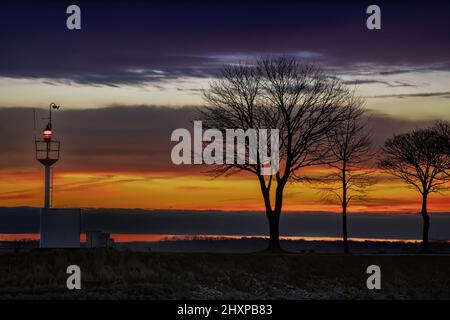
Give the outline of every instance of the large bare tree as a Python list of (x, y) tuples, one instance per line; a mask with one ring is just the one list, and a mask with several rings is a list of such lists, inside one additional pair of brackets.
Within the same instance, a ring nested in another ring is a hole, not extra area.
[(422, 195), (422, 202), (421, 213), (423, 220), (423, 251), (429, 251), (429, 233), (430, 219), (427, 209), (427, 203), (428, 197), (431, 193), (446, 190), (446, 185), (450, 180), (449, 172), (450, 164), (449, 144), (448, 139), (440, 130), (444, 128), (436, 126), (423, 129), (416, 129), (404, 134), (396, 135), (392, 138), (387, 140), (383, 149), (383, 159), (379, 162), (379, 166), (391, 174), (401, 179), (409, 185), (416, 189)]
[(376, 181), (371, 176), (372, 171), (369, 167), (371, 159), (375, 154), (372, 144), (370, 129), (368, 130), (367, 120), (364, 109), (362, 108), (363, 100), (356, 97), (350, 97), (345, 106), (345, 115), (344, 120), (329, 130), (327, 136), (330, 153), (330, 157), (326, 162), (330, 167), (334, 169), (332, 173), (327, 174), (318, 180), (326, 186), (321, 188), (327, 199), (331, 198), (339, 200), (342, 210), (342, 234), (343, 238), (344, 252), (348, 253), (347, 209), (351, 201), (361, 199), (366, 195), (367, 188)]
[(330, 77), (315, 66), (304, 64), (293, 58), (285, 57), (258, 59), (255, 63), (241, 63), (224, 67), (219, 78), (211, 83), (209, 89), (204, 92), (204, 97), (209, 105), (201, 109), (203, 123), (207, 128), (227, 129), (279, 129), (279, 145), (280, 167), (279, 171), (269, 176), (261, 174), (261, 160), (258, 156), (255, 165), (248, 162), (241, 164), (226, 164), (215, 167), (213, 171), (216, 175), (231, 174), (242, 171), (256, 175), (259, 183), (269, 224), (270, 241), (269, 250), (280, 251), (279, 236), (279, 224), (283, 203), (283, 193), (286, 185), (293, 175), (304, 168), (322, 162), (327, 151), (327, 133), (342, 121), (345, 113), (341, 107), (352, 94), (337, 77)]

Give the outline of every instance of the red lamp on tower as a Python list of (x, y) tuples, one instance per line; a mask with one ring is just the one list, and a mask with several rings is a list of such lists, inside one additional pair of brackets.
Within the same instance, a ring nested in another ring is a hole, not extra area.
[(52, 134), (51, 125), (49, 124), (48, 123), (44, 131), (43, 132), (43, 137), (45, 142), (51, 142), (52, 138)]

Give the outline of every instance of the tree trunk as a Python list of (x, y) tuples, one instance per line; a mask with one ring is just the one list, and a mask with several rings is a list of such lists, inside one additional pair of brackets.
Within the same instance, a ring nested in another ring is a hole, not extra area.
[(269, 242), (268, 246), (267, 251), (274, 252), (281, 252), (283, 251), (280, 245), (279, 236), (279, 223), (281, 214), (283, 193), (284, 188), (284, 184), (280, 183), (277, 186), (275, 194), (275, 203), (273, 211), (270, 202), (270, 197), (269, 190), (262, 188), (263, 192), (263, 196), (265, 201), (266, 215), (268, 220), (269, 228)]
[(422, 236), (423, 240), (422, 245), (422, 251), (424, 252), (428, 252), (429, 250), (429, 241), (428, 243), (429, 237), (429, 230), (430, 220), (429, 216), (427, 212), (427, 195), (425, 192), (422, 196), (422, 208), (421, 213), (423, 220), (423, 229)]
[(344, 200), (344, 202), (342, 205), (342, 227), (343, 237), (344, 253), (347, 254), (349, 253), (348, 241), (347, 228), (347, 212), (346, 203)]
[(282, 208), (283, 192), (286, 181), (278, 181), (277, 186), (275, 192), (275, 200), (274, 207), (273, 211), (270, 198), (270, 186), (266, 186), (264, 176), (260, 175), (259, 178), (260, 186), (264, 201), (266, 212), (266, 216), (268, 220), (269, 230), (269, 242), (268, 246), (267, 251), (272, 252), (283, 252), (283, 251), (280, 245), (279, 234), (279, 224)]
[(347, 254), (349, 253), (348, 243), (347, 224), (347, 191), (346, 170), (346, 165), (344, 161), (344, 163), (342, 173), (342, 231), (343, 239), (344, 253)]
[(268, 215), (269, 225), (269, 235), (270, 233), (268, 250), (272, 252), (278, 252), (282, 251), (280, 244), (279, 237), (279, 225), (280, 213), (274, 212), (270, 212), (272, 213)]

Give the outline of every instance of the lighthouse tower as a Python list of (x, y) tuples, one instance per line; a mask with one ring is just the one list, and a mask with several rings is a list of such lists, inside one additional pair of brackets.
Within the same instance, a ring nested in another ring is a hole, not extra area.
[(48, 122), (43, 132), (43, 139), (39, 140), (35, 138), (35, 144), (36, 158), (44, 167), (45, 173), (44, 196), (44, 208), (48, 210), (51, 206), (52, 201), (52, 166), (59, 160), (60, 148), (60, 141), (53, 140), (52, 123), (52, 110), (61, 108), (54, 103), (51, 103), (49, 107), (49, 115)]
[(61, 107), (52, 102), (49, 107), (49, 113), (48, 122), (43, 131), (41, 140), (35, 137), (35, 146), (36, 160), (40, 162), (44, 167), (45, 176), (44, 187), (44, 204), (40, 216), (40, 248), (80, 248), (80, 209), (56, 208), (52, 208), (53, 188), (52, 167), (59, 159), (61, 142), (53, 138), (52, 110), (57, 110)]

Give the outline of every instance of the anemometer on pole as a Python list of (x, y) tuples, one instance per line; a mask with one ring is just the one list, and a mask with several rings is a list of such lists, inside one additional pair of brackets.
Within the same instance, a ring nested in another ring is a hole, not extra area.
[(44, 208), (48, 209), (51, 205), (52, 174), (51, 169), (52, 165), (56, 163), (59, 159), (60, 147), (60, 141), (54, 140), (53, 141), (52, 121), (52, 110), (57, 110), (61, 107), (52, 102), (49, 106), (49, 117), (47, 118), (48, 122), (43, 131), (42, 140), (38, 139), (35, 134), (35, 144), (36, 160), (40, 162), (44, 166), (45, 170), (45, 177), (44, 200)]

